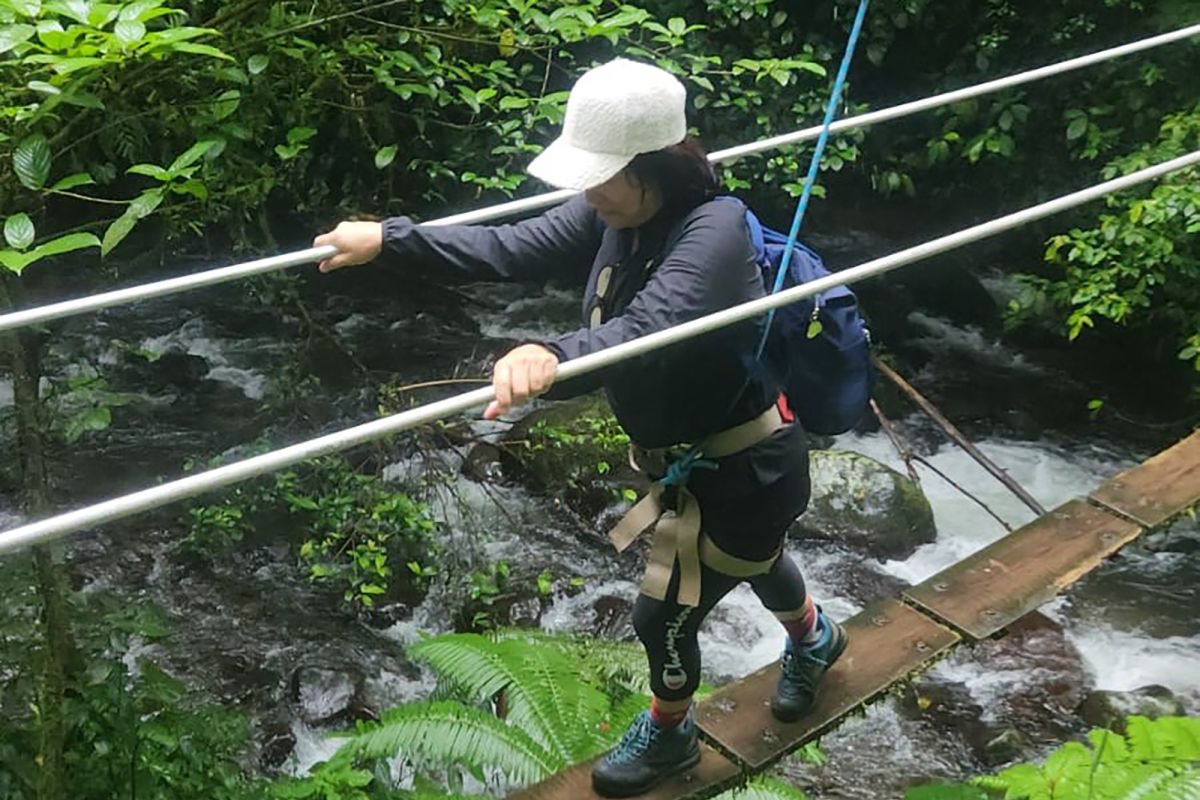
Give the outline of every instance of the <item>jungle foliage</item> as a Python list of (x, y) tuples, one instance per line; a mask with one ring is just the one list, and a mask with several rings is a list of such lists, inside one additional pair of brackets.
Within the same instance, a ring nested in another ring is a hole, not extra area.
[[(27, 298), (96, 291), (119, 272), (125, 281), (154, 269), (158, 254), (183, 250), (228, 255), (306, 243), (313, 232), (348, 214), (412, 214), (420, 217), (534, 190), (523, 166), (556, 132), (571, 81), (583, 68), (618, 54), (649, 60), (680, 75), (690, 90), (693, 123), (713, 148), (787, 131), (816, 120), (850, 20), (853, 0), (790, 4), (763, 0), (674, 0), (640, 5), (601, 0), (389, 0), (385, 2), (261, 0), (0, 0), (0, 309), (30, 304)], [(954, 106), (889, 128), (835, 136), (827, 153), (822, 191), (869, 189), (947, 223), (1020, 205), (1200, 146), (1200, 113), (1193, 94), (1200, 57), (1194, 44), (1180, 44), (1065, 78)], [(72, 644), (64, 610), (74, 603), (47, 553), (39, 553), (32, 567), (6, 570), (30, 611), (6, 637), (23, 668), (0, 673), (8, 715), (0, 734), (0, 789), (13, 797), (228, 796), (262, 789), (233, 762), (244, 741), (238, 725), (175, 712), (170, 677), (119, 665), (120, 646)], [(1103, 214), (1084, 209), (1050, 230), (1045, 264), (1026, 268), (1028, 293), (1011, 309), (1014, 323), (1038, 313), (1069, 335), (1135, 328), (1164, 342), (1165, 356), (1200, 363), (1200, 267), (1195, 244), (1200, 214), (1195, 171), (1113, 199)], [(975, 4), (884, 0), (874, 4), (848, 96), (850, 112), (969, 83), (1194, 21), (1194, 4), (1179, 0), (986, 0)], [(421, 508), (343, 469), (327, 492), (299, 473), (269, 490), (304, 527), (300, 556), (315, 579), (337, 580), (349, 601), (368, 606), (388, 579), (421, 580), (423, 568), (404, 573), (388, 544), (428, 532)], [(46, 334), (5, 335), (6, 362), (14, 377), (23, 507), (40, 514), (56, 491), (44, 478), (47, 436), (75, 439), (104, 430), (123, 401), (95, 374), (70, 389), (88, 400), (72, 406), (44, 396), (40, 370)], [(529, 723), (524, 764), (467, 759), (446, 706), (439, 705), (447, 748), (440, 769), (528, 775), (601, 744), (609, 730), (563, 741), (540, 729), (535, 711), (512, 712)], [(797, 194), (807, 152), (800, 147), (740, 161), (723, 170), (725, 184), (770, 209)], [(196, 507), (192, 541), (244, 536), (248, 500)], [(321, 771), (292, 797), (359, 797), (376, 773), (349, 764), (344, 782)], [(625, 701), (579, 689), (576, 713), (615, 725)], [(380, 745), (401, 743), (411, 710), (358, 734)], [(467, 709), (491, 684), (466, 682)]]
[(905, 795), (905, 800), (988, 800), (993, 797), (1008, 800), (1184, 800), (1200, 797), (1200, 719), (1193, 717), (1166, 717), (1155, 720), (1135, 716), (1128, 718), (1124, 734), (1096, 728), (1087, 735), (1087, 743), (1070, 741), (1048, 756), (1042, 764), (1018, 764), (1007, 768), (995, 775), (976, 778), (970, 784), (957, 786), (933, 785), (912, 790)]

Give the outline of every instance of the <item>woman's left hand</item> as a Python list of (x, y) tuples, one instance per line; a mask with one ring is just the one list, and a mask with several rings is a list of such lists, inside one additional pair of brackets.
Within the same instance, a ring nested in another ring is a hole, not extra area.
[(486, 409), (483, 416), (490, 420), (495, 419), (508, 411), (512, 406), (522, 404), (531, 398), (547, 392), (554, 382), (559, 361), (557, 356), (547, 348), (536, 344), (527, 344), (516, 347), (495, 363), (493, 374), (493, 384), (496, 396)]

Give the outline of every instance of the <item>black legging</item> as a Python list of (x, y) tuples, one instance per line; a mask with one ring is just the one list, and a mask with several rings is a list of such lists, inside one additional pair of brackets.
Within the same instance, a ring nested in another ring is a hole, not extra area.
[[(781, 550), (789, 526), (807, 507), (809, 491), (808, 455), (804, 433), (799, 427), (788, 424), (754, 447), (718, 461), (718, 469), (694, 471), (687, 484), (701, 506), (703, 532), (725, 553), (748, 561), (766, 561)], [(656, 696), (664, 700), (680, 700), (692, 695), (700, 681), (700, 656), (696, 631), (717, 602), (746, 579), (768, 610), (794, 613), (803, 608), (806, 597), (805, 583), (797, 566), (783, 553), (768, 572), (749, 579), (728, 576), (702, 565), (700, 602), (696, 608), (682, 606), (672, 601), (677, 595), (679, 572), (677, 563), (664, 602), (640, 594), (633, 609), (633, 625), (649, 656), (651, 688)]]
[[(633, 609), (633, 625), (646, 650), (650, 668), (650, 682), (654, 695), (664, 700), (682, 700), (693, 694), (700, 682), (701, 657), (697, 637), (698, 629), (706, 616), (724, 596), (745, 580), (749, 581), (753, 590), (767, 609), (776, 612), (790, 612), (800, 610), (805, 603), (806, 589), (803, 577), (792, 559), (785, 552), (777, 559), (769, 572), (747, 579), (724, 575), (702, 564), (700, 603), (695, 607), (682, 606), (672, 601), (661, 601), (639, 594)], [(679, 576), (677, 563), (667, 594), (667, 598), (676, 598)]]

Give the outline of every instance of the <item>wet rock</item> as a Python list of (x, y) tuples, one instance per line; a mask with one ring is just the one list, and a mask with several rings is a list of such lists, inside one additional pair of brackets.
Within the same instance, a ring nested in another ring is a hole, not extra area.
[(360, 697), (363, 686), (363, 676), (343, 669), (333, 669), (315, 666), (301, 666), (293, 672), (290, 685), (291, 700), (299, 717), (309, 724), (333, 723), (351, 718), (356, 710), (363, 706)]
[(1084, 697), (1088, 680), (1080, 654), (1066, 637), (1060, 626), (1037, 612), (1012, 625), (1005, 637), (980, 642), (971, 650), (960, 650), (916, 683), (903, 706), (909, 716), (925, 718), (937, 726), (958, 732), (982, 764), (994, 766), (1028, 756), (1032, 749), (1053, 744), (1080, 732), (1075, 710)]
[(628, 464), (628, 439), (620, 428), (603, 396), (594, 394), (537, 409), (515, 424), (501, 443), (502, 464), (506, 473), (537, 490), (561, 492), (563, 501), (586, 519), (591, 520), (604, 513), (625, 488), (640, 487), (646, 482)]
[(811, 536), (833, 539), (866, 551), (868, 555), (882, 560), (908, 558), (919, 545), (934, 541), (937, 533), (930, 504), (920, 489), (905, 476), (868, 457), (847, 451), (825, 450), (811, 453), (812, 498), (808, 509), (792, 528), (791, 535), (800, 537)]
[(480, 481), (494, 481), (501, 477), (502, 470), (500, 449), (495, 445), (484, 442), (473, 445), (467, 453), (460, 469), (462, 473), (473, 480)]
[(1142, 544), (1148, 551), (1158, 553), (1170, 553), (1193, 554), (1200, 551), (1200, 522), (1184, 516), (1164, 528), (1152, 532), (1145, 537)]
[(125, 351), (113, 372), (115, 380), (124, 385), (134, 386), (155, 393), (196, 388), (209, 372), (209, 365), (203, 357), (176, 350), (169, 350), (152, 359), (141, 354)]
[(259, 744), (258, 760), (261, 767), (268, 771), (276, 770), (284, 764), (291, 755), (296, 745), (296, 738), (287, 721), (283, 719), (273, 719), (260, 725), (255, 737)]
[(872, 603), (897, 597), (910, 585), (907, 581), (874, 568), (871, 562), (862, 558), (861, 554), (842, 544), (828, 541), (808, 540), (797, 543), (790, 551), (807, 579), (825, 587), (839, 587), (839, 593), (843, 593), (859, 607), (864, 607)]
[(537, 628), (542, 612), (542, 603), (538, 597), (526, 597), (515, 601), (508, 607), (508, 621), (510, 625), (518, 627)]
[(386, 629), (412, 617), (412, 609), (409, 604), (402, 602), (396, 602), (376, 607), (364, 618), (367, 624), (376, 629)]
[(597, 638), (620, 641), (634, 638), (632, 615), (633, 604), (625, 598), (609, 595), (605, 595), (597, 599), (591, 606), (595, 616), (588, 632)]
[(1182, 715), (1186, 713), (1185, 705), (1168, 688), (1158, 685), (1149, 685), (1128, 692), (1096, 690), (1089, 693), (1078, 709), (1080, 717), (1091, 726), (1100, 727), (1119, 732), (1123, 731), (1125, 719), (1130, 716), (1137, 715), (1153, 718)]
[(1008, 763), (1017, 760), (1028, 745), (1027, 740), (1021, 732), (1013, 728), (1007, 728), (986, 742), (983, 748), (983, 759), (986, 764), (997, 765)]

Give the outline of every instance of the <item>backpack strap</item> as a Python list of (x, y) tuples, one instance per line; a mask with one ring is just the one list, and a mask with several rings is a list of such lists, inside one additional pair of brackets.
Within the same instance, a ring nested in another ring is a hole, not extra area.
[(751, 210), (741, 199), (731, 195), (717, 195), (715, 200), (737, 203), (744, 208), (745, 217), (752, 244), (755, 250), (755, 261), (761, 266), (766, 265), (769, 259), (766, 249), (766, 240), (764, 234), (764, 229), (760, 222)]

